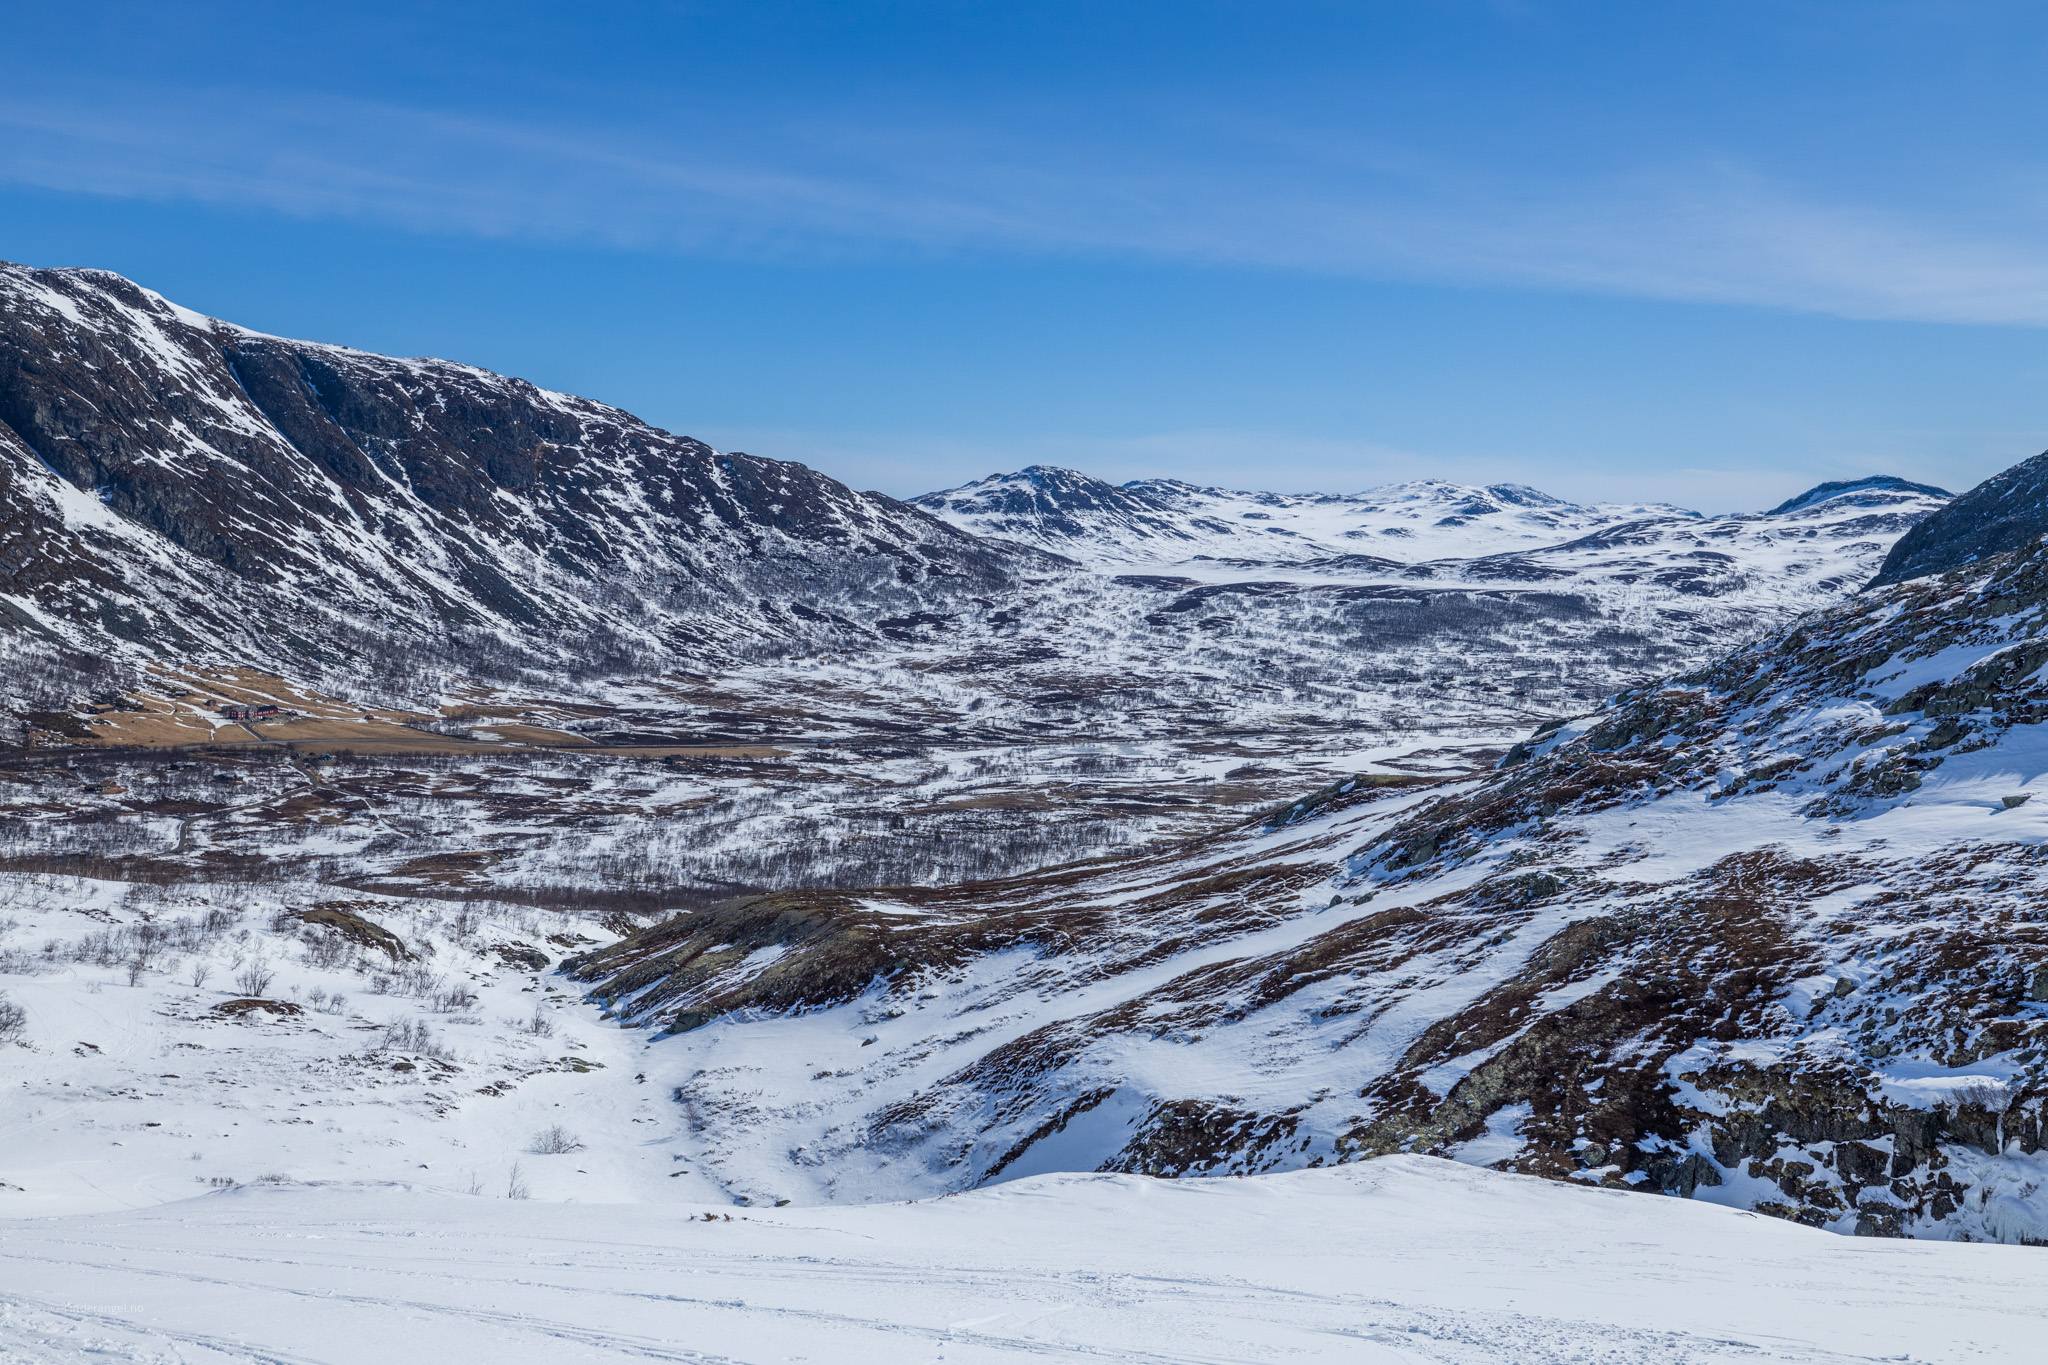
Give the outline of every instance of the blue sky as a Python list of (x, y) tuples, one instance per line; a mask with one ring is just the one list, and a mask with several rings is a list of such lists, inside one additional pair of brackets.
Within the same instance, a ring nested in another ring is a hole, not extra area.
[(802, 460), (859, 485), (904, 495), (1041, 460), (1120, 479), (1156, 475), (1280, 489), (1350, 489), (1398, 478), (1514, 479), (1580, 498), (1661, 498), (1713, 510), (1762, 507), (1821, 479), (1884, 471), (1962, 488), (2048, 444), (2048, 107), (2040, 98), (2048, 9), (2015, 3), (1289, 3), (671, 3), (447, 5), (10, 4), (6, 16), (17, 61), (0, 96), (0, 258), (117, 269), (190, 306), (272, 332), (470, 361), (599, 398), (725, 447)]

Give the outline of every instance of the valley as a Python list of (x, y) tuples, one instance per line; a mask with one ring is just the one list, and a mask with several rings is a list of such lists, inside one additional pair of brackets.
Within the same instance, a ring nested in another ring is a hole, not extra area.
[[(318, 1220), (328, 1190), (380, 1188), (436, 1219), (447, 1203), (644, 1205), (776, 1222), (979, 1198), (1011, 1219), (1038, 1198), (1123, 1201), (1156, 1179), (1254, 1200), (1439, 1186), (1450, 1203), (1651, 1197), (1860, 1237), (2048, 1244), (2048, 943), (2039, 920), (2045, 562), (2015, 474), (1960, 496), (1890, 477), (1842, 481), (1754, 514), (1569, 503), (1520, 485), (1401, 484), (1343, 496), (1248, 493), (1035, 467), (901, 503), (781, 462), (716, 451), (588, 401), (443, 361), (402, 361), (244, 333), (104, 273), (1, 269), (0, 467), (5, 469), (0, 794), (0, 1216), (129, 1218), (184, 1199)], [(0, 1321), (59, 1345), (91, 1324), (0, 1299)]]

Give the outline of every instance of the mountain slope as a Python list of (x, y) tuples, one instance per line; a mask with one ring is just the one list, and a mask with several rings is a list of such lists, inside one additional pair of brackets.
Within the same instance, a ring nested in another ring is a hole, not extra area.
[(1805, 611), (1835, 603), (1870, 578), (1893, 541), (1944, 504), (1942, 491), (1884, 477), (1820, 486), (1771, 513), (1703, 517), (1674, 509), (1580, 508), (1518, 485), (1481, 489), (1438, 483), (1404, 485), (1343, 497), (1228, 493), (1163, 482), (1110, 486), (1069, 471), (1037, 467), (918, 501), (978, 534), (1003, 535), (1071, 556), (1121, 584), (1154, 586), (1161, 602), (1146, 620), (1212, 635), (1212, 650), (1245, 638), (1254, 658), (1284, 660), (1288, 670), (1352, 671), (1376, 662), (1382, 677), (1423, 680), (1439, 697), (1481, 687), (1557, 709), (1579, 707), (1659, 673), (1695, 666), (1738, 641)]
[(2018, 548), (2048, 532), (2048, 452), (2007, 469), (1957, 497), (1949, 505), (1902, 537), (1892, 548), (1872, 583), (1881, 585), (1900, 582), (1973, 563)]
[(1679, 609), (1712, 601), (1725, 608), (1745, 606), (1758, 611), (1774, 606), (1787, 615), (1838, 601), (1865, 581), (1865, 574), (1894, 540), (1943, 507), (1940, 491), (1857, 484), (1830, 492), (1825, 484), (1770, 513), (1635, 520), (1608, 526), (1564, 543), (1528, 550), (1407, 566), (1401, 577), (1542, 585), (1553, 590), (1580, 592), (1617, 606), (1655, 593)]
[(355, 642), (587, 663), (607, 650), (700, 662), (805, 638), (872, 638), (862, 620), (1005, 584), (1042, 560), (979, 542), (892, 498), (856, 493), (800, 465), (724, 453), (650, 427), (619, 410), (448, 361), (396, 359), (254, 333), (188, 312), (108, 272), (0, 266), (0, 502), (10, 548), (0, 566), (0, 612), (17, 625), (82, 644), (108, 635), (159, 651), (193, 652), (222, 644), (245, 658), (279, 661), (346, 653)]
[(1776, 516), (1793, 512), (1845, 494), (1866, 492), (1917, 493), (1945, 500), (1954, 498), (1954, 494), (1934, 486), (1916, 483), (1892, 476), (1873, 476), (1861, 479), (1825, 482), (1770, 509), (1766, 515)]
[(797, 892), (678, 917), (573, 964), (620, 1012), (679, 1034), (654, 1050), (702, 1137), (699, 1158), (742, 1192), (836, 1199), (947, 1191), (1040, 1169), (1110, 1169), (1169, 1175), (1284, 1169), (1415, 1150), (1566, 1179), (1709, 1198), (1847, 1232), (2048, 1241), (2048, 921), (2043, 920), (2048, 718), (2048, 549), (2037, 546), (1968, 571), (1870, 593), (1806, 618), (1700, 672), (1644, 688), (1523, 748), (1494, 776), (1435, 789), (1346, 783), (1232, 834), (1142, 858), (963, 888), (833, 897)]
[[(809, 734), (819, 716), (885, 731), (1099, 739), (1364, 735), (1368, 750), (1405, 735), (1498, 752), (1533, 721), (1679, 666), (1848, 590), (1933, 498), (1910, 491), (1857, 488), (1777, 518), (1708, 519), (1641, 508), (1577, 508), (1527, 488), (1417, 484), (1343, 499), (1231, 493), (1162, 481), (1120, 489), (1045, 468), (986, 484), (971, 498), (996, 510), (967, 529), (794, 465), (713, 451), (602, 405), (446, 361), (401, 360), (261, 335), (185, 311), (112, 274), (0, 267), (0, 710), (49, 734), (84, 738), (118, 731), (84, 704), (172, 709), (195, 667), (254, 668), (331, 699), (336, 717), (391, 706), (426, 714), (549, 698), (613, 705), (615, 688), (677, 671), (719, 676), (719, 700), (662, 714), (631, 701), (642, 741), (704, 733)], [(143, 664), (183, 670), (148, 701), (134, 701)], [(1094, 558), (1093, 569), (981, 532), (993, 529)], [(171, 734), (212, 733), (197, 693)], [(1147, 559), (1174, 559), (1170, 572), (1122, 572)], [(859, 658), (853, 677), (827, 665)]]

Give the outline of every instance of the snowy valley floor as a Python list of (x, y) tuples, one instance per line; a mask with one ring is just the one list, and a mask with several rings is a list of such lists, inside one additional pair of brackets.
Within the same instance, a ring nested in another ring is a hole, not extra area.
[(1133, 1176), (1047, 1175), (930, 1201), (856, 1207), (741, 1210), (510, 1201), (387, 1185), (252, 1185), (138, 1211), (0, 1221), (0, 1362), (568, 1362), (636, 1359), (711, 1362), (1303, 1361), (1400, 1362), (2019, 1361), (2037, 1359), (2048, 1330), (2048, 1255), (2025, 1247), (1845, 1238), (1698, 1202), (1561, 1186), (1428, 1158), (1393, 1157), (1347, 1167), (1240, 1179), (1165, 1181)]

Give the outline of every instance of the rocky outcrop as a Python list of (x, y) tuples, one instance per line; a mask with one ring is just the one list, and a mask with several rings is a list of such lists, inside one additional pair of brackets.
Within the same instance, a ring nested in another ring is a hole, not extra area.
[(1954, 494), (1935, 486), (1917, 483), (1893, 476), (1874, 476), (1860, 479), (1824, 482), (1772, 508), (1766, 515), (1775, 516), (1786, 515), (1845, 495), (1901, 493), (1920, 494), (1942, 499), (1952, 499)]
[(1949, 505), (1919, 523), (1895, 543), (1871, 585), (1893, 584), (1975, 563), (2025, 546), (2048, 531), (2048, 452), (2007, 469), (1955, 498)]

